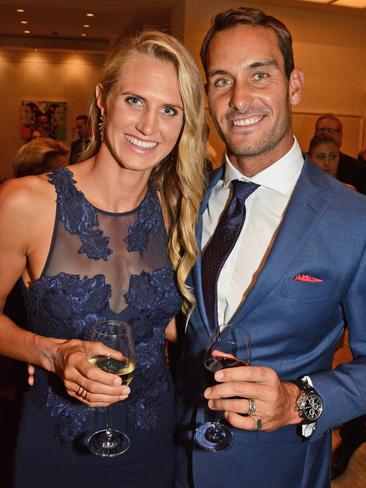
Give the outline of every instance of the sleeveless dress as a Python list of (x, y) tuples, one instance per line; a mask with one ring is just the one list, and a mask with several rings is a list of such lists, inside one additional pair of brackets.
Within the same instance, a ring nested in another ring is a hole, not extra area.
[(16, 488), (70, 488), (83, 486), (113, 488), (169, 488), (173, 487), (174, 461), (175, 396), (170, 373), (165, 357), (165, 328), (180, 308), (180, 300), (173, 272), (167, 260), (167, 239), (159, 201), (153, 187), (149, 187), (143, 200), (135, 210), (119, 214), (110, 213), (94, 208), (76, 187), (72, 172), (66, 168), (62, 168), (49, 175), (49, 182), (55, 186), (57, 197), (57, 210), (52, 242), (46, 264), (41, 276), (26, 292), (26, 303), (31, 330), (40, 335), (58, 338), (73, 338), (90, 339), (93, 325), (100, 320), (109, 319), (123, 320), (131, 325), (136, 349), (137, 362), (129, 398), (112, 406), (112, 426), (127, 434), (131, 442), (129, 450), (116, 458), (100, 458), (89, 453), (85, 443), (90, 434), (106, 427), (106, 408), (90, 408), (67, 395), (62, 382), (56, 375), (37, 367), (34, 386), (24, 393), (17, 446), (14, 476)]

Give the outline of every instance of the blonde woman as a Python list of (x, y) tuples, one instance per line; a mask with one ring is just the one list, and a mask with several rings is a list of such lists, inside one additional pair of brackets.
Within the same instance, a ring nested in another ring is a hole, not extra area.
[[(151, 30), (117, 45), (104, 67), (91, 107), (92, 139), (85, 160), (68, 168), (62, 168), (50, 174), (18, 179), (4, 185), (0, 198), (0, 293), (2, 302), (20, 275), (26, 285), (28, 314), (33, 329), (25, 331), (2, 314), (0, 329), (0, 354), (35, 365), (35, 383), (25, 394), (17, 446), (14, 484), (15, 488), (26, 487), (107, 486), (172, 488), (174, 461), (173, 433), (175, 420), (174, 392), (164, 353), (165, 331), (173, 330), (173, 318), (182, 305), (186, 309), (194, 299), (183, 283), (195, 260), (196, 244), (194, 233), (203, 186), (203, 165), (205, 148), (204, 99), (199, 73), (191, 57), (180, 43), (168, 35)], [(104, 345), (90, 341), (92, 327), (98, 321), (110, 318), (127, 321), (132, 326), (137, 354), (137, 367), (131, 387), (122, 386), (119, 377), (93, 367), (87, 357), (110, 352)], [(84, 440), (91, 432), (105, 427), (105, 407), (112, 404), (114, 427), (127, 433), (131, 443), (129, 450), (121, 456), (105, 460), (87, 453)]]

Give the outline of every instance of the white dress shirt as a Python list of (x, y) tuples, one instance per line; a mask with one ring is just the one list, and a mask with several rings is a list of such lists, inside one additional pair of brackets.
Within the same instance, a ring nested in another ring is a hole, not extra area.
[(269, 254), (275, 235), (301, 171), (304, 161), (301, 150), (295, 138), (294, 143), (288, 153), (275, 163), (251, 178), (247, 178), (231, 164), (227, 156), (224, 176), (224, 180), (220, 180), (213, 189), (208, 205), (203, 217), (202, 249), (206, 246), (216, 227), (220, 217), (228, 202), (231, 190), (230, 182), (235, 179), (253, 182), (261, 186), (246, 199), (246, 219), (238, 239), (231, 253), (225, 263), (221, 271), (218, 282), (218, 324), (227, 324), (252, 287)]

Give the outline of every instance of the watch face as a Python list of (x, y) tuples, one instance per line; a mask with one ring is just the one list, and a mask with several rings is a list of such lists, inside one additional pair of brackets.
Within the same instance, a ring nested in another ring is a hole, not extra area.
[(303, 414), (304, 418), (310, 421), (314, 421), (318, 420), (322, 412), (323, 408), (323, 404), (321, 399), (317, 394), (311, 393), (307, 396), (307, 398), (303, 407)]

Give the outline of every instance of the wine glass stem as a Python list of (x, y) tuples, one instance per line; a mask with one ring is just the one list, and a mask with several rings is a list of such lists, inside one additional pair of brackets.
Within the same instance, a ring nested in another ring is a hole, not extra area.
[(113, 436), (112, 435), (112, 410), (111, 406), (108, 406), (107, 409), (107, 419), (106, 432), (109, 437)]

